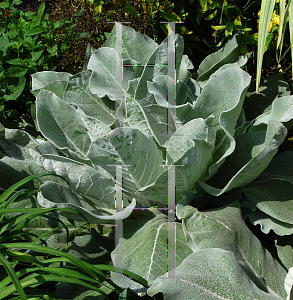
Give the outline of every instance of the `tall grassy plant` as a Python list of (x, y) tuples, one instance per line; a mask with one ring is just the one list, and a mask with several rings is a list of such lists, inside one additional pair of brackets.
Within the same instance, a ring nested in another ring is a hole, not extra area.
[[(266, 40), (268, 33), (268, 31), (276, 1), (277, 0), (262, 0), (261, 7), (259, 22), (258, 41), (257, 63), (256, 86), (256, 91), (258, 91), (260, 83), (263, 58)], [(287, 6), (286, 4), (286, 0), (280, 0), (279, 5), (280, 21), (278, 34), (277, 47), (277, 51), (279, 51), (279, 57), (281, 56), (284, 37), (287, 17), (289, 16), (289, 22), (290, 42), (292, 46), (293, 42), (293, 7), (291, 4), (292, 0), (288, 0)], [(293, 48), (291, 47), (291, 57), (293, 62)], [(293, 70), (293, 64), (292, 66), (292, 72)], [(278, 59), (279, 63), (281, 61)]]

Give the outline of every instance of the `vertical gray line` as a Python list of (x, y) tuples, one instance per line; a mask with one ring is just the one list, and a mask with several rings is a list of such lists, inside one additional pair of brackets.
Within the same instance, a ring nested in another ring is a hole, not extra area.
[[(176, 245), (175, 204), (176, 191), (175, 188), (175, 166), (172, 165), (168, 170), (168, 277), (175, 277), (176, 257)], [(171, 22), (170, 21), (168, 31), (169, 31), (168, 40), (168, 134), (169, 136), (174, 133), (176, 129), (175, 102), (175, 82), (176, 78), (175, 69), (175, 23)], [(174, 127), (171, 125), (175, 125)]]
[(174, 123), (176, 123), (175, 116), (175, 82), (176, 78), (175, 51), (175, 22), (171, 22), (167, 24), (169, 25), (168, 31), (169, 29), (168, 36), (168, 89), (168, 133), (169, 135), (174, 133), (176, 129), (171, 126), (172, 123), (174, 118)]
[(170, 165), (168, 171), (168, 277), (175, 277), (176, 259), (176, 235), (175, 212), (175, 165)]
[[(115, 219), (116, 223), (115, 232), (115, 269), (118, 268), (123, 268), (123, 238), (122, 240), (123, 234), (123, 220), (121, 219)], [(116, 194), (115, 205), (116, 213), (121, 211), (123, 210), (122, 189), (122, 166), (116, 165)], [(122, 274), (115, 271), (115, 279), (121, 279), (122, 275)]]
[[(118, 54), (119, 59), (116, 64), (115, 75), (117, 91), (116, 92), (116, 99), (122, 99), (119, 101), (116, 100), (115, 105), (116, 116), (115, 123), (115, 128), (119, 128), (123, 127), (123, 116), (124, 94), (122, 85), (123, 73), (123, 52), (122, 30), (123, 26), (117, 26), (118, 23), (115, 23), (116, 32), (115, 39), (115, 49)], [(116, 219), (115, 236), (115, 267), (119, 268), (123, 268), (123, 219)], [(122, 166), (116, 166), (116, 201), (115, 199), (116, 212), (119, 212), (123, 210), (122, 189)], [(122, 274), (115, 272), (116, 279), (121, 278)], [(120, 239), (120, 244), (118, 243)]]
[(121, 26), (117, 26), (116, 24), (118, 23), (115, 23), (116, 31), (115, 40), (115, 49), (118, 54), (119, 58), (119, 59), (116, 64), (115, 75), (116, 85), (117, 89), (116, 94), (116, 99), (122, 99), (120, 100), (116, 100), (115, 105), (116, 117), (115, 124), (115, 128), (122, 127), (123, 127), (123, 113), (124, 99), (124, 95), (122, 83), (123, 75), (123, 50), (122, 31), (123, 25)]

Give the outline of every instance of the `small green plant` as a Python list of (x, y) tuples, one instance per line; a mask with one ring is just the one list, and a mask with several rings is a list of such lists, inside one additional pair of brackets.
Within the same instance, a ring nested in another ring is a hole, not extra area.
[(242, 9), (235, 4), (233, 0), (231, 1), (226, 0), (222, 1), (217, 0), (213, 1), (201, 0), (200, 2), (203, 16), (205, 20), (214, 22), (210, 26), (215, 30), (212, 35), (217, 41), (217, 35), (220, 35), (220, 40), (216, 47), (222, 46), (226, 41), (227, 43), (227, 38), (231, 37), (234, 33), (247, 32), (253, 30), (245, 25), (247, 22), (244, 14), (249, 1)]
[(48, 22), (48, 15), (42, 20), (45, 8), (45, 1), (40, 6), (37, 13), (29, 12), (24, 13), (16, 7), (23, 1), (15, 0), (5, 0), (0, 5), (0, 113), (6, 118), (16, 118), (19, 114), (23, 114), (30, 111), (30, 106), (34, 101), (30, 94), (31, 84), (31, 80), (30, 75), (38, 71), (53, 70), (56, 68), (56, 59), (58, 51), (57, 45), (52, 45), (54, 30), (62, 25), (60, 22)]

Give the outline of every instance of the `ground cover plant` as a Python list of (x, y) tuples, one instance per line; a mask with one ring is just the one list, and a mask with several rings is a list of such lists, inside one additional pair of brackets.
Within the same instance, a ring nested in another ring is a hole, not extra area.
[[(15, 181), (32, 174), (48, 172), (63, 176), (70, 184), (70, 188), (59, 178), (33, 180), (27, 188), (39, 188), (37, 198), (40, 205), (46, 208), (68, 208), (78, 211), (82, 216), (64, 212), (59, 214), (80, 223), (85, 219), (93, 225), (115, 224), (116, 219), (123, 219), (123, 239), (119, 240), (123, 248), (125, 269), (141, 276), (148, 282), (148, 288), (126, 277), (113, 277), (114, 283), (123, 288), (129, 288), (139, 295), (157, 296), (162, 292), (164, 299), (288, 299), (292, 282), (290, 269), (293, 265), (292, 240), (293, 229), (292, 212), (293, 156), (291, 150), (276, 154), (292, 125), (292, 111), (293, 99), (288, 85), (280, 74), (264, 78), (260, 87), (261, 94), (256, 94), (250, 76), (243, 69), (250, 55), (242, 55), (235, 36), (220, 50), (204, 59), (193, 77), (190, 72), (193, 68), (191, 61), (183, 54), (184, 42), (182, 36), (172, 33), (160, 44), (123, 25), (123, 57), (116, 49), (116, 31), (122, 32), (121, 24), (116, 23), (105, 44), (97, 50), (91, 49), (90, 57), (82, 72), (75, 75), (47, 71), (32, 75), (32, 89), (37, 101), (34, 114), (36, 127), (44, 138), (36, 139), (26, 132), (18, 129), (0, 128), (0, 143), (4, 151), (0, 160), (1, 188), (6, 189)], [(160, 210), (145, 210), (139, 219), (129, 218), (134, 208), (168, 208), (168, 173), (170, 166), (179, 165), (176, 169), (176, 277), (168, 277), (167, 245), (168, 231), (168, 216)], [(114, 165), (123, 165), (123, 195), (124, 211), (115, 212), (116, 172)], [(176, 82), (176, 117), (168, 118), (168, 85)], [(168, 47), (172, 44), (176, 53), (175, 78), (168, 77)], [(273, 243), (261, 243), (251, 229), (258, 224), (263, 234), (273, 234)], [(123, 63), (123, 82), (118, 83), (116, 70)], [(117, 119), (123, 115), (123, 126), (117, 127)], [(17, 204), (23, 207), (31, 205), (28, 200)], [(175, 134), (165, 134), (171, 124)], [(113, 263), (116, 251), (111, 252)], [(116, 103), (120, 105), (117, 112)]]
[(39, 6), (37, 14), (29, 11), (24, 13), (17, 7), (22, 1), (3, 1), (0, 5), (0, 55), (1, 59), (0, 68), (0, 109), (1, 115), (5, 118), (15, 119), (19, 115), (30, 111), (30, 106), (34, 100), (30, 92), (31, 84), (30, 78), (33, 73), (44, 70), (54, 70), (56, 67), (56, 58), (59, 49), (57, 45), (52, 45), (53, 33), (57, 28), (61, 26), (61, 22), (52, 22), (48, 21), (48, 14), (44, 19), (45, 1)]

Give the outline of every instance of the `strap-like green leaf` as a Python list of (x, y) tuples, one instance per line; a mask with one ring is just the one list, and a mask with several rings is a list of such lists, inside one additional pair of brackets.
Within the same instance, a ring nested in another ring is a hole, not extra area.
[[(0, 264), (3, 266), (7, 273), (10, 277), (13, 283), (13, 286), (15, 289), (19, 294), (22, 300), (26, 300), (27, 298), (20, 282), (13, 268), (7, 259), (0, 253)], [(3, 299), (3, 289), (1, 292), (0, 299)]]
[(262, 64), (264, 51), (265, 44), (269, 26), (275, 3), (275, 0), (262, 0), (261, 7), (259, 22), (258, 43), (257, 64), (256, 86), (256, 90), (258, 91), (261, 75)]

